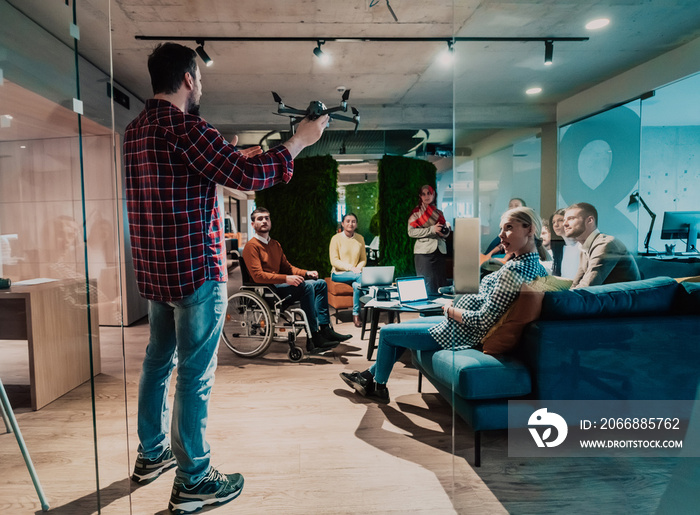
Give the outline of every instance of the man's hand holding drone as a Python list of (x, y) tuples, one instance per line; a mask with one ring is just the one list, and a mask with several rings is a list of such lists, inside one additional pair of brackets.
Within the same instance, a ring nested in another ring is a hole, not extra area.
[(329, 119), (329, 115), (325, 114), (313, 120), (306, 118), (302, 119), (298, 124), (295, 132), (290, 139), (282, 144), (288, 149), (291, 154), (293, 159), (306, 147), (311, 145), (318, 141), (322, 135), (324, 130), (328, 124)]

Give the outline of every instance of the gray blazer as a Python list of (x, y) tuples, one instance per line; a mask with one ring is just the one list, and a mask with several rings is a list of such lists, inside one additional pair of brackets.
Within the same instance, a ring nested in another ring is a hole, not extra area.
[(447, 253), (446, 243), (443, 237), (440, 236), (432, 231), (432, 227), (424, 227), (416, 228), (408, 224), (408, 233), (409, 237), (417, 239), (414, 246), (414, 254), (432, 254), (437, 248), (443, 254)]
[(584, 244), (577, 273), (573, 281), (572, 288), (576, 288), (596, 285), (639, 280), (640, 274), (636, 263), (633, 257), (627, 250), (623, 243), (611, 236), (600, 233), (589, 238)]

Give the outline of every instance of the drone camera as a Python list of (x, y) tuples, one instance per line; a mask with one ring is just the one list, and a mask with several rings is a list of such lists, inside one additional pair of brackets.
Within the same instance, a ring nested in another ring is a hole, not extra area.
[(326, 106), (322, 102), (318, 101), (312, 101), (308, 106), (306, 115), (309, 119), (314, 120), (320, 117), (326, 109)]

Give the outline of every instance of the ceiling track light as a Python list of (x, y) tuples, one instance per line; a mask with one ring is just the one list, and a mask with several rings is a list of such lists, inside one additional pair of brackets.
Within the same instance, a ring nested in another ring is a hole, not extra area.
[(551, 39), (547, 39), (549, 40), (545, 40), (545, 51), (544, 64), (547, 65), (552, 65), (553, 51), (553, 40)]
[(452, 40), (447, 40), (447, 49), (439, 55), (439, 60), (443, 66), (448, 67), (446, 66), (451, 66), (454, 62), (454, 44)]
[(324, 54), (322, 50), (321, 49), (321, 45), (325, 44), (325, 41), (319, 40), (317, 42), (317, 47), (313, 49), (313, 51), (314, 55), (320, 59), (322, 58)]
[(195, 42), (199, 45), (196, 49), (196, 52), (205, 64), (208, 67), (212, 65), (213, 61), (204, 49), (205, 39), (197, 39)]
[(205, 39), (211, 41), (246, 42), (298, 42), (315, 41), (317, 46), (312, 51), (325, 65), (330, 61), (330, 55), (321, 51), (321, 46), (329, 41), (340, 42), (370, 42), (393, 43), (447, 42), (449, 52), (454, 52), (453, 46), (455, 42), (501, 42), (505, 43), (518, 42), (545, 42), (545, 65), (552, 65), (553, 46), (554, 42), (583, 42), (588, 41), (589, 37), (558, 37), (554, 36), (536, 37), (492, 37), (488, 36), (470, 37), (462, 37), (458, 36), (446, 37), (329, 37), (322, 38), (314, 37), (254, 37), (212, 36), (208, 37), (192, 36), (158, 36), (136, 35), (135, 39), (139, 40), (162, 41), (194, 41), (200, 45), (196, 50), (199, 55), (208, 65), (213, 62), (203, 49)]
[(329, 55), (325, 53), (321, 50), (321, 45), (325, 44), (325, 40), (316, 40), (317, 46), (313, 50), (313, 54), (320, 60), (322, 64), (327, 64), (331, 61)]

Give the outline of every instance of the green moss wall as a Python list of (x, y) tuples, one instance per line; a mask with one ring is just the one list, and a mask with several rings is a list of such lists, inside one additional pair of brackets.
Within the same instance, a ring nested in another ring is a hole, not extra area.
[(407, 235), (407, 222), (412, 209), (418, 205), (418, 195), (419, 189), (424, 183), (436, 187), (436, 169), (434, 165), (427, 161), (397, 156), (384, 156), (379, 163), (378, 170), (380, 246), (380, 265), (395, 265), (395, 277), (415, 275), (413, 252), (414, 240)]
[(272, 224), (270, 236), (279, 241), (288, 259), (293, 265), (309, 270), (317, 270), (321, 278), (329, 276), (331, 269), (329, 257), (329, 243), (336, 230), (338, 164), (331, 156), (318, 156), (295, 159), (295, 168), (292, 180), (287, 184), (279, 184), (266, 190), (257, 192), (255, 198), (256, 206), (268, 208)]
[(374, 237), (370, 230), (370, 222), (377, 211), (378, 203), (378, 186), (377, 182), (352, 184), (345, 187), (345, 205), (346, 213), (355, 213), (358, 218), (358, 223), (357, 232), (363, 236), (367, 245), (369, 245)]

